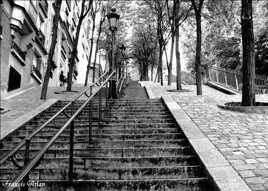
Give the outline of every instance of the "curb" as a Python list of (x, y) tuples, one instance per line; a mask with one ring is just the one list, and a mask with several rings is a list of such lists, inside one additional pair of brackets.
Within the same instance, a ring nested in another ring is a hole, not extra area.
[(252, 191), (248, 186), (238, 174), (224, 157), (218, 150), (194, 123), (180, 106), (175, 102), (171, 96), (162, 96), (162, 100), (169, 110), (177, 123), (183, 131), (185, 135), (188, 139), (193, 148), (199, 157), (201, 161), (205, 167), (209, 175), (220, 191)]
[(155, 95), (152, 91), (150, 87), (148, 85), (144, 85), (144, 84), (140, 86), (144, 87), (149, 99), (153, 99), (160, 98), (160, 97)]
[(5, 132), (3, 128), (1, 131), (0, 139), (3, 139), (26, 123), (40, 113), (47, 109), (59, 100), (57, 99), (49, 99), (44, 103), (31, 111), (21, 116), (12, 122), (8, 124), (7, 123), (7, 127), (5, 127)]

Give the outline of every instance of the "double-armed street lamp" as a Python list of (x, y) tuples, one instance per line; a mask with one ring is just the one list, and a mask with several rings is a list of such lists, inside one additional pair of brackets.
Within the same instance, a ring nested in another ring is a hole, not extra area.
[[(115, 69), (115, 58), (114, 54), (115, 48), (115, 32), (117, 31), (118, 23), (120, 17), (121, 16), (116, 13), (116, 9), (114, 8), (112, 8), (110, 13), (107, 16), (109, 23), (109, 28), (112, 34), (112, 45), (111, 54), (110, 67), (110, 71), (114, 71)], [(109, 90), (109, 98), (117, 98), (116, 87), (116, 75), (114, 75), (110, 81)]]

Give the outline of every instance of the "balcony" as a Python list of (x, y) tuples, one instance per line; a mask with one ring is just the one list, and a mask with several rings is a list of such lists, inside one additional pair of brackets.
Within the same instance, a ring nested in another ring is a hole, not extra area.
[(11, 47), (11, 52), (20, 62), (24, 67), (25, 63), (24, 64), (26, 56), (26, 51), (22, 51), (20, 47), (13, 41), (12, 40)]
[(38, 69), (33, 65), (32, 64), (31, 72), (32, 76), (36, 79), (39, 84), (43, 83), (42, 82), (42, 75)]
[(67, 8), (68, 6), (69, 11), (71, 11), (71, 0), (66, 0)]
[(35, 35), (35, 40), (44, 53), (45, 54), (47, 54), (47, 52), (45, 48), (45, 36), (41, 30), (40, 29), (37, 33), (36, 37)]
[(47, 0), (39, 0), (39, 4), (38, 2), (39, 6), (47, 19), (48, 15), (48, 5)]

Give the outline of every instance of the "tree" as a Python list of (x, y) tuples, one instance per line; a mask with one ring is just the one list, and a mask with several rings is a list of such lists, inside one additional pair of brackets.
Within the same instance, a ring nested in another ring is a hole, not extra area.
[[(170, 10), (169, 6), (169, 2), (170, 1), (166, 0), (166, 4), (168, 16), (169, 19), (168, 19), (170, 27), (171, 39), (170, 59), (168, 66), (167, 64), (168, 74), (168, 85), (171, 85), (172, 71), (172, 67), (173, 63), (172, 59), (173, 59), (174, 46), (175, 40), (175, 35), (176, 25), (175, 18), (177, 18), (178, 11), (177, 10), (177, 0), (173, 0), (172, 11)], [(167, 61), (168, 63), (168, 58)]]
[(196, 51), (195, 64), (196, 82), (197, 91), (197, 95), (202, 95), (202, 85), (201, 66), (201, 56), (202, 36), (201, 17), (202, 9), (204, 1), (205, 0), (191, 0), (193, 8), (195, 13), (196, 23), (196, 33), (197, 37), (196, 44)]
[[(135, 28), (134, 37), (134, 39), (132, 43), (132, 54), (138, 63), (140, 75), (140, 79), (141, 81), (145, 81), (149, 80), (148, 71), (150, 65), (152, 66), (156, 59), (156, 55), (155, 53), (157, 49), (157, 43), (156, 32), (152, 26), (153, 25), (147, 24), (149, 25), (143, 25), (141, 28), (141, 25)], [(152, 76), (152, 72), (151, 70), (151, 74)]]
[(176, 88), (177, 90), (181, 90), (182, 89), (181, 82), (181, 71), (180, 52), (179, 48), (180, 36), (180, 27), (188, 17), (190, 12), (192, 8), (191, 6), (189, 7), (183, 7), (181, 1), (182, 0), (174, 0), (174, 7), (175, 5), (174, 15), (175, 19), (174, 20), (175, 24), (174, 32), (175, 40), (175, 44), (176, 62)]
[(170, 36), (170, 32), (168, 22), (168, 16), (167, 11), (165, 7), (165, 2), (164, 2), (161, 0), (156, 0), (150, 1), (152, 0), (147, 0), (146, 2), (149, 7), (150, 7), (153, 14), (155, 18), (157, 34), (158, 44), (158, 52), (159, 50), (158, 57), (158, 65), (157, 70), (158, 82), (160, 82), (162, 86), (163, 84), (163, 66), (162, 62), (163, 52)]
[(242, 106), (251, 106), (255, 105), (255, 61), (254, 40), (253, 26), (252, 11), (252, 0), (242, 0), (241, 22), (242, 24), (242, 36), (243, 58), (243, 63), (242, 67), (243, 73), (243, 78), (242, 97)]
[(94, 59), (93, 66), (93, 76), (92, 81), (94, 84), (95, 80), (96, 64), (97, 50), (98, 52), (99, 44), (100, 36), (102, 32), (102, 26), (105, 20), (106, 14), (106, 10), (108, 10), (103, 7), (101, 12), (101, 16), (99, 24), (99, 28), (98, 33), (96, 44)]
[(44, 78), (44, 80), (41, 92), (41, 98), (39, 99), (46, 99), (48, 86), (49, 80), (52, 70), (53, 61), (53, 57), (55, 49), (55, 48), (57, 41), (57, 37), (58, 25), (60, 18), (60, 12), (62, 1), (63, 0), (55, 0), (55, 4), (54, 8), (55, 10), (55, 14), (53, 18), (53, 24), (52, 35), (52, 39), (50, 48), (47, 61), (47, 66)]
[(86, 0), (82, 0), (81, 9), (81, 10), (78, 23), (76, 30), (76, 33), (73, 46), (72, 49), (71, 56), (69, 60), (69, 69), (67, 81), (67, 91), (71, 91), (72, 85), (72, 80), (74, 69), (74, 67), (76, 63), (75, 58), (76, 60), (77, 54), (77, 48), (79, 37), (81, 26), (84, 19), (87, 15), (91, 9), (93, 1), (94, 0), (90, 0), (86, 8)]
[(94, 3), (93, 9), (90, 13), (91, 18), (92, 22), (91, 36), (90, 43), (91, 41), (90, 46), (90, 51), (87, 67), (86, 76), (84, 86), (87, 86), (89, 73), (91, 63), (93, 48), (94, 43), (94, 39), (93, 39), (96, 26), (96, 17), (98, 10), (99, 12), (100, 6), (100, 1), (98, 0)]

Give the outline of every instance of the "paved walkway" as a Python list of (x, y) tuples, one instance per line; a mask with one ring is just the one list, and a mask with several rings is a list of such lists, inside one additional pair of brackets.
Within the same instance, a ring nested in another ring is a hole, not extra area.
[[(177, 102), (192, 120), (210, 140), (229, 162), (250, 187), (254, 191), (268, 191), (268, 116), (264, 114), (244, 113), (236, 112), (220, 109), (216, 104), (222, 104), (233, 101), (241, 101), (241, 95), (228, 95), (220, 92), (207, 86), (203, 86), (203, 96), (196, 96), (195, 86), (183, 86), (183, 88), (189, 91), (183, 92), (170, 92), (171, 89), (175, 89), (175, 85), (170, 87), (147, 83), (146, 86), (150, 88), (153, 94), (157, 97), (164, 95), (171, 95), (173, 99)], [(261, 101), (268, 102), (268, 95), (257, 95), (257, 101)]]
[(85, 87), (82, 87), (74, 86), (72, 90), (74, 91), (70, 92), (65, 92), (65, 88), (63, 87), (50, 87), (48, 90), (47, 96), (47, 100), (40, 100), (40, 97), (41, 87), (36, 87), (16, 96), (6, 100), (1, 100), (1, 107), (4, 108), (9, 111), (5, 113), (0, 115), (1, 121), (0, 128), (1, 126), (1, 135), (7, 130), (5, 129), (10, 129), (10, 125), (14, 123), (20, 117), (37, 108), (43, 104), (47, 103), (50, 99), (69, 100), (70, 100), (77, 96), (84, 88)]

